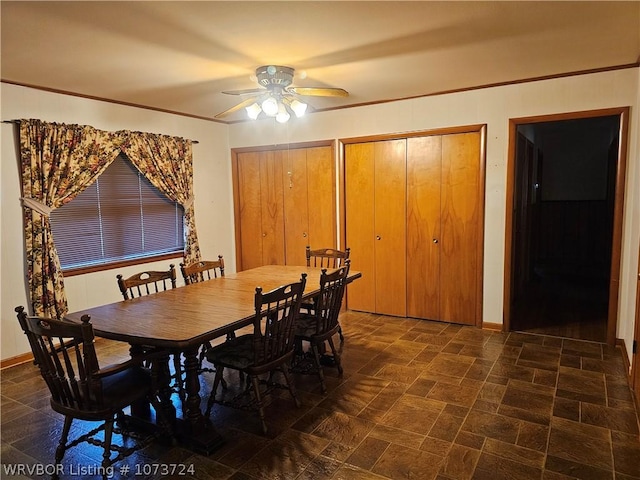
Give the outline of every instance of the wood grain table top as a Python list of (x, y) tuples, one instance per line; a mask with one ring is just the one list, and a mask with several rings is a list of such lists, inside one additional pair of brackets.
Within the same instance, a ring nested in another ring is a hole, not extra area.
[[(90, 314), (96, 336), (138, 344), (180, 349), (191, 347), (251, 324), (253, 319), (255, 290), (259, 285), (265, 293), (284, 284), (298, 281), (303, 273), (308, 273), (304, 297), (308, 298), (319, 292), (320, 268), (301, 266), (281, 266), (271, 265), (256, 268), (138, 298), (105, 305), (67, 314), (66, 319), (79, 322), (82, 315)], [(360, 272), (352, 271), (349, 275), (350, 282), (361, 276)]]

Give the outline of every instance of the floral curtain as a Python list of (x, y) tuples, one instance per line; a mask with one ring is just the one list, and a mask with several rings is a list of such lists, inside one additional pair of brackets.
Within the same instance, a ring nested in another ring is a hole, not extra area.
[(188, 265), (201, 259), (195, 224), (195, 218), (193, 190), (192, 141), (181, 138), (140, 132), (119, 132), (125, 140), (122, 146), (122, 150), (141, 173), (157, 188), (173, 201), (180, 203), (184, 207), (185, 242), (184, 261)]
[(113, 133), (98, 130), (89, 126), (57, 124), (33, 120), (19, 120), (20, 134), (20, 155), (27, 268), (27, 277), (33, 314), (61, 319), (67, 312), (67, 303), (59, 258), (53, 241), (49, 217), (50, 212), (73, 199), (96, 179), (119, 154), (121, 137)]

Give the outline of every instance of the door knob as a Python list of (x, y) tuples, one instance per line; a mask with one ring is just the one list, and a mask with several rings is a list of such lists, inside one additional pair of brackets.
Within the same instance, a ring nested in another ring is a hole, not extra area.
[(377, 235), (376, 238), (376, 240), (381, 240), (381, 236), (379, 235)]
[(266, 237), (266, 233), (264, 233), (263, 232), (262, 237)]
[(305, 232), (303, 232), (303, 237), (306, 238), (307, 237), (307, 233)]
[(432, 240), (434, 244), (437, 244), (438, 243), (438, 239), (435, 238)]

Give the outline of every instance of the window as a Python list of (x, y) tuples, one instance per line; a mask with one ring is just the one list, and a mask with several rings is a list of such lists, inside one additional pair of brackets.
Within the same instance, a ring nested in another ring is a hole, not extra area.
[(137, 171), (124, 154), (120, 154), (95, 182), (69, 203), (53, 211), (50, 217), (54, 240), (64, 272), (142, 259), (148, 260), (153, 257), (173, 253), (182, 253), (184, 246), (184, 234), (183, 225), (184, 211), (181, 205), (168, 199)]

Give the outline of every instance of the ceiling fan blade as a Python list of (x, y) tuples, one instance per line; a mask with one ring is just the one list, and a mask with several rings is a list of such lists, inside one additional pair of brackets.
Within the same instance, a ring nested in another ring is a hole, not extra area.
[(254, 96), (254, 97), (249, 98), (230, 108), (214, 116), (216, 117), (213, 118), (220, 118), (228, 115), (254, 103), (258, 97)]
[(308, 87), (288, 87), (287, 90), (288, 92), (293, 93), (300, 95), (307, 96), (318, 96), (341, 97), (346, 97), (349, 95), (347, 91), (343, 89), (339, 88), (330, 88)]
[(261, 93), (267, 90), (263, 88), (252, 88), (254, 89), (249, 89), (226, 91), (222, 91), (221, 93), (229, 95), (239, 95), (250, 94)]

